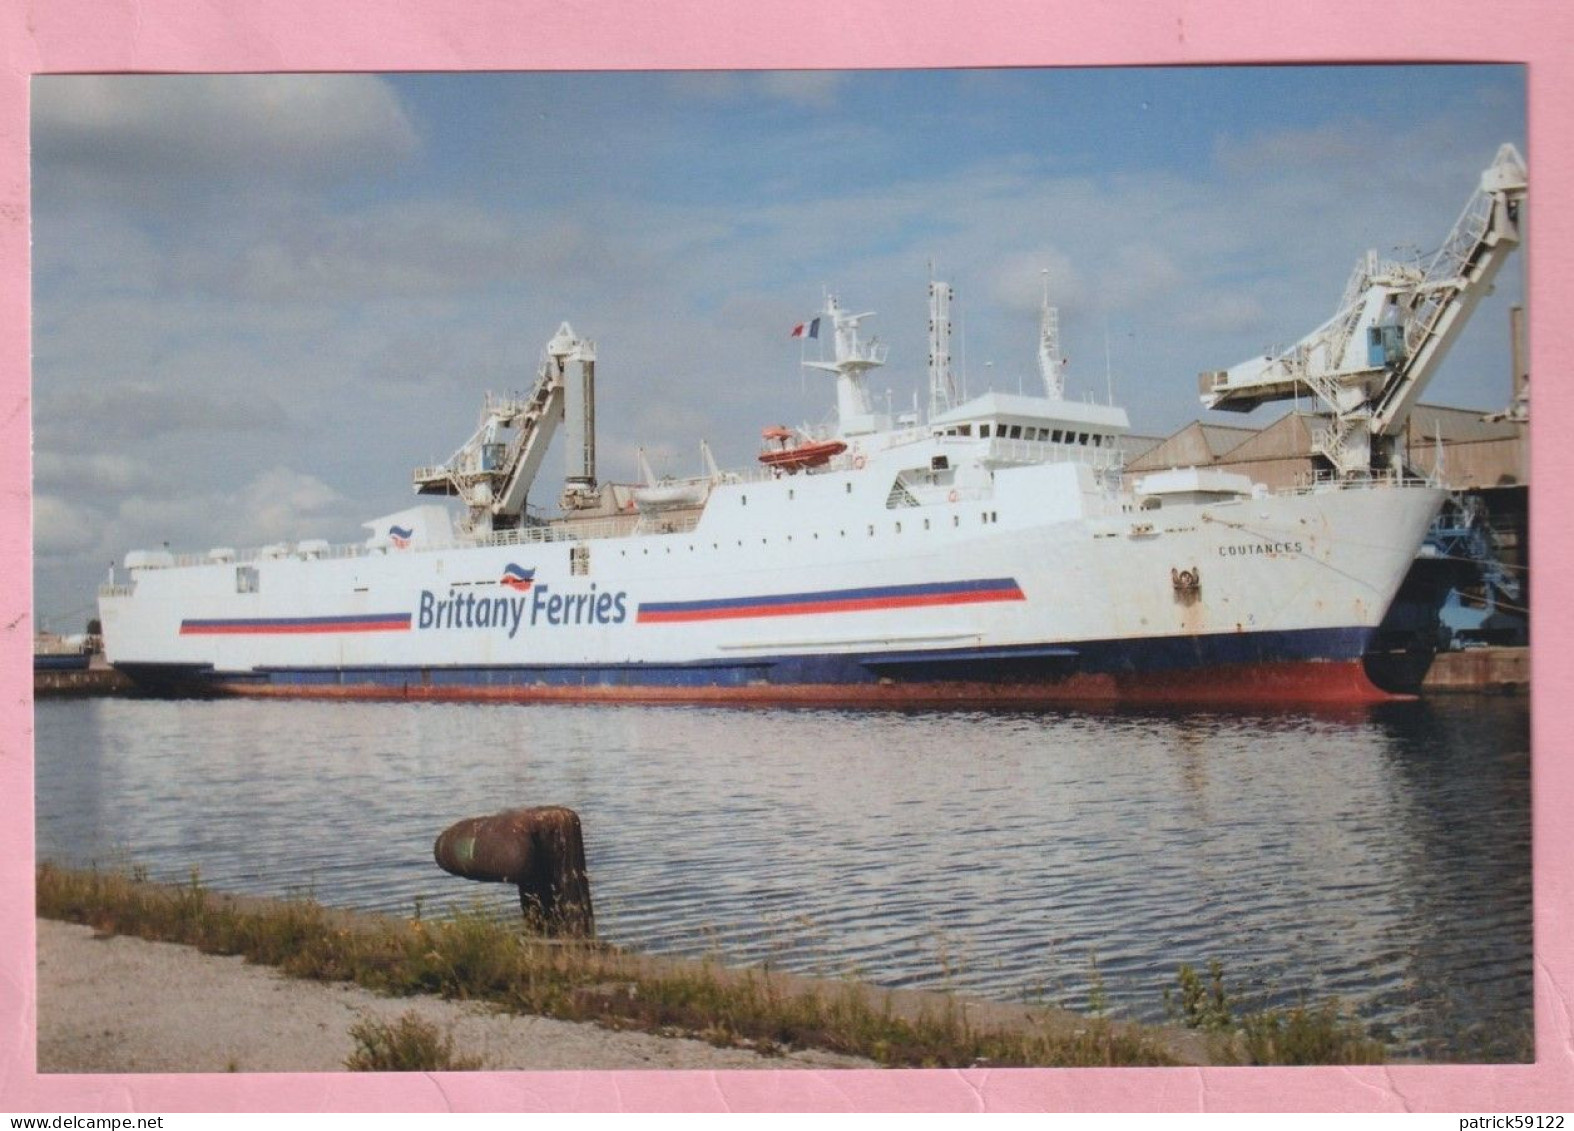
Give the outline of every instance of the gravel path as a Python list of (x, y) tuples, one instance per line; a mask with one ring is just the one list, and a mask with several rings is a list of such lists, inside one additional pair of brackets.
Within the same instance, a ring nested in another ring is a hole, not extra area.
[(428, 997), (383, 998), (354, 986), (288, 979), (272, 968), (249, 965), (241, 958), (204, 955), (189, 947), (118, 936), (97, 936), (91, 927), (40, 919), (38, 929), (38, 1072), (226, 1072), (341, 1071), (355, 1046), (348, 1030), (363, 1017), (392, 1021), (412, 1009), (452, 1036), (456, 1055), (480, 1058), (487, 1069), (685, 1069), (869, 1067), (868, 1062), (816, 1051), (768, 1058), (743, 1049), (720, 1049), (698, 1041), (608, 1030), (592, 1024), (499, 1014), (483, 1006)]

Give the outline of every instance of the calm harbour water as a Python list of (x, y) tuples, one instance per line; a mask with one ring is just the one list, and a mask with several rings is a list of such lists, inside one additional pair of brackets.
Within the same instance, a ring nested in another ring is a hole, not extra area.
[(39, 702), (36, 714), (37, 849), (40, 860), (145, 866), (155, 878), (185, 880), (195, 868), (210, 887), (250, 894), (310, 894), (326, 904), (407, 914), (476, 903), (517, 914), (514, 889), (449, 878), (432, 863), (432, 839), (453, 820), (522, 805), (567, 804), (583, 817), (599, 934), (642, 949), (862, 978), (882, 985), (943, 987), (987, 997), (1086, 1006), (1096, 981), (1114, 1014), (1159, 1021), (1179, 964), (1221, 962), (1231, 988), (1272, 1005), (1337, 997), (1403, 1055), (1459, 1061), (1532, 1057), (1529, 712), (1527, 701), (1461, 696), (1342, 715), (865, 713), (674, 708), (96, 700)]

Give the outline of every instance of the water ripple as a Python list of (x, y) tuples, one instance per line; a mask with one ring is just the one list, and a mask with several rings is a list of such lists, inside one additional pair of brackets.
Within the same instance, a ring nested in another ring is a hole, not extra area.
[(1337, 998), (1408, 1051), (1441, 1059), (1525, 1057), (1530, 1046), (1529, 717), (1523, 700), (1460, 700), (1400, 705), (1351, 718), (1251, 715), (738, 712), (695, 709), (93, 701), (38, 704), (36, 770), (39, 856), (68, 863), (138, 862), (160, 878), (183, 879), (195, 868), (212, 887), (256, 894), (310, 894), (331, 904), (403, 914), (457, 905), (517, 915), (513, 889), (451, 880), (430, 862), (434, 835), (457, 818), (528, 804), (566, 804), (582, 814), (599, 929), (607, 939), (648, 949), (910, 986), (940, 986), (998, 998), (1088, 1005), (1095, 984), (1116, 1013), (1158, 1020), (1180, 964), (1222, 963), (1232, 989), (1262, 1005)]

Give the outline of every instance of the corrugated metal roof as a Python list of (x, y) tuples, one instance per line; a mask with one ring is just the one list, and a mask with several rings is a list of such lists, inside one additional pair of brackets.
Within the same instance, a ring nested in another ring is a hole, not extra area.
[(1128, 461), (1130, 470), (1153, 470), (1176, 466), (1194, 466), (1210, 464), (1216, 461), (1221, 454), (1235, 447), (1255, 433), (1249, 428), (1192, 422), (1144, 452), (1136, 462)]
[[(1249, 473), (1267, 476), (1269, 467), (1295, 461), (1313, 461), (1312, 433), (1327, 417), (1303, 411), (1292, 411), (1260, 429), (1195, 421), (1159, 441), (1127, 436), (1124, 446), (1126, 471), (1133, 473), (1160, 470), (1172, 467), (1262, 465)], [(1486, 445), (1476, 452), (1457, 452), (1451, 463), (1445, 452), (1445, 466), (1457, 468), (1473, 481), (1519, 481), (1523, 452), (1516, 444), (1525, 436), (1523, 426), (1506, 421), (1486, 421), (1482, 410), (1420, 404), (1412, 413), (1408, 431), (1409, 452), (1425, 467), (1430, 461), (1419, 459), (1440, 434), (1446, 450), (1450, 445)]]
[(1162, 437), (1127, 434), (1117, 437), (1117, 446), (1121, 452), (1126, 463), (1130, 463), (1151, 451), (1163, 441)]
[(1440, 433), (1445, 443), (1450, 441), (1463, 442), (1517, 438), (1519, 426), (1509, 421), (1488, 422), (1482, 418), (1497, 410), (1466, 409), (1422, 404), (1412, 410), (1409, 422), (1409, 433), (1412, 445), (1424, 438), (1431, 439)]
[(1254, 460), (1296, 458), (1309, 456), (1311, 452), (1311, 418), (1308, 414), (1292, 412), (1260, 431), (1255, 432), (1225, 454), (1224, 461), (1233, 463)]

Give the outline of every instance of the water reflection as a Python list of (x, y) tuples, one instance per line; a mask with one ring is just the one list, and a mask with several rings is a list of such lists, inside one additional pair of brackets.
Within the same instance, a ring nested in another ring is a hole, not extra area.
[(454, 819), (516, 805), (564, 803), (582, 814), (601, 933), (641, 947), (912, 985), (941, 985), (992, 996), (1085, 1004), (1094, 962), (1115, 1010), (1155, 1019), (1180, 962), (1221, 961), (1232, 984), (1274, 1004), (1337, 995), (1408, 1048), (1439, 1058), (1525, 1056), (1530, 1032), (1529, 719), (1524, 701), (1468, 699), (1394, 705), (1358, 714), (1066, 714), (751, 712), (674, 708), (107, 701), (39, 704), (37, 735), (39, 855), (76, 862), (129, 858), (173, 879), (196, 867), (213, 886), (254, 893), (312, 892), (328, 903), (398, 912), (475, 900), (512, 914), (511, 892), (452, 881), (431, 864), (431, 838)]

